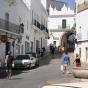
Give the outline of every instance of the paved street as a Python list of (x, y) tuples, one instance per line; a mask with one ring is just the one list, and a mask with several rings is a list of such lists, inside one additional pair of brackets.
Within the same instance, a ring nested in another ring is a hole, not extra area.
[[(73, 78), (72, 74), (62, 74), (61, 70), (60, 72), (60, 67), (61, 61), (62, 59), (58, 56), (57, 55), (52, 57), (50, 56), (47, 58), (42, 58), (40, 61), (40, 66), (37, 68), (29, 70), (25, 70), (20, 72), (18, 71), (16, 75), (12, 76), (12, 79), (10, 80), (4, 79), (0, 79), (0, 88), (41, 88), (41, 86), (49, 84), (59, 83), (72, 82), (74, 81), (72, 80)], [(76, 83), (76, 78), (75, 81)]]

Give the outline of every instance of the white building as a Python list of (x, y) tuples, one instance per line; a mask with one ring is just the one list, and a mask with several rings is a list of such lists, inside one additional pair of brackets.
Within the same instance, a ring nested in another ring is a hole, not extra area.
[(27, 52), (31, 52), (29, 51), (36, 52), (37, 48), (42, 48), (44, 46), (46, 49), (47, 45), (48, 34), (47, 23), (47, 18), (48, 16), (46, 11), (41, 3), (41, 0), (38, 0), (35, 4), (35, 0), (28, 0), (30, 1), (26, 0), (0, 0), (0, 57), (6, 58), (5, 57), (6, 53), (7, 55), (8, 50), (11, 50), (12, 54), (12, 55), (16, 56), (14, 55), (21, 54), (25, 54)]
[(34, 37), (31, 37), (31, 44), (33, 41), (34, 48), (34, 52), (36, 52), (39, 47), (41, 49), (43, 47), (47, 48), (47, 44), (48, 34), (47, 23), (48, 19), (48, 15), (45, 8), (43, 6), (41, 2), (41, 0), (38, 0), (35, 4), (35, 0), (32, 0), (31, 5), (31, 11), (32, 15), (31, 13), (32, 23), (32, 29), (31, 27), (32, 31), (31, 29), (32, 35)]
[(76, 33), (77, 41), (76, 48), (75, 52), (79, 54), (81, 59), (81, 61), (86, 62), (88, 62), (88, 24), (87, 20), (88, 16), (88, 0), (81, 0), (83, 1), (77, 0), (77, 8), (76, 21)]
[(66, 37), (69, 37), (72, 33), (75, 34), (71, 31), (73, 30), (74, 32), (75, 17), (74, 11), (69, 8), (65, 2), (55, 1), (56, 0), (52, 1), (54, 0), (49, 0), (48, 9), (49, 12), (48, 25), (49, 32), (50, 36), (49, 34), (50, 38), (48, 42), (48, 45), (55, 43), (57, 47), (60, 46), (64, 46), (65, 45), (64, 41), (64, 39), (66, 43), (67, 41), (65, 40), (69, 39)]

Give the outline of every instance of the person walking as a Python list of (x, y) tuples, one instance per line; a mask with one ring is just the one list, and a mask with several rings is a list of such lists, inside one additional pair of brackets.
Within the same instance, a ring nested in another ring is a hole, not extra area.
[(65, 52), (63, 57), (64, 69), (63, 67), (64, 73), (69, 73), (69, 69), (70, 61), (70, 56), (69, 58), (68, 52)]
[(14, 65), (13, 57), (11, 56), (11, 52), (10, 50), (6, 56), (6, 62), (5, 60), (6, 64), (6, 73), (7, 77), (5, 78), (10, 79), (11, 79), (12, 69), (13, 63)]
[(73, 63), (74, 65), (74, 62), (76, 67), (81, 67), (81, 63), (80, 58), (77, 52), (76, 57), (76, 58)]

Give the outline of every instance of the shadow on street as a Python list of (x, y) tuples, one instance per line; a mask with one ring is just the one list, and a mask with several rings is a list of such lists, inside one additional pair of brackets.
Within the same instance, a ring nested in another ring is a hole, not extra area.
[(57, 53), (53, 54), (50, 53), (46, 56), (41, 57), (41, 59), (39, 61), (39, 66), (42, 66), (50, 64), (50, 62), (54, 59), (61, 59), (62, 58), (62, 54), (61, 53)]
[[(48, 53), (50, 54), (45, 55), (41, 57), (40, 56), (39, 63), (39, 67), (44, 66), (50, 64), (50, 62), (54, 59), (61, 59), (62, 58), (62, 54), (58, 53), (52, 54)], [(14, 70), (13, 68), (12, 72), (12, 76), (17, 75), (24, 73), (27, 73), (27, 70), (37, 69), (36, 68), (38, 67), (34, 68), (36, 67), (30, 69), (16, 69)], [(5, 69), (1, 72), (0, 73), (0, 79), (4, 79), (6, 76), (6, 74)], [(20, 79), (19, 77), (18, 79)]]
[[(14, 69), (16, 70), (12, 70), (12, 76), (18, 75), (22, 73), (28, 73), (26, 71), (30, 69)], [(6, 74), (5, 69), (4, 71), (0, 73), (0, 79), (4, 79), (6, 76)], [(19, 79), (19, 78), (18, 77), (18, 79)]]

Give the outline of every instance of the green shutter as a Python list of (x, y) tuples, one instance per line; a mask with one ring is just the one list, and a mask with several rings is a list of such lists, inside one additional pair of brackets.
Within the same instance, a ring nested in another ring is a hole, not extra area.
[(66, 28), (66, 20), (62, 20), (62, 28)]

